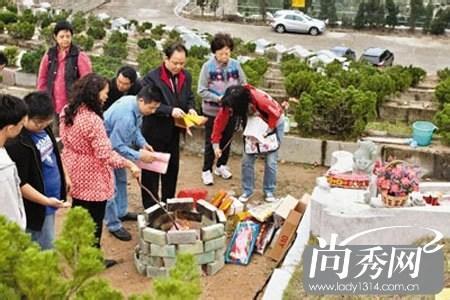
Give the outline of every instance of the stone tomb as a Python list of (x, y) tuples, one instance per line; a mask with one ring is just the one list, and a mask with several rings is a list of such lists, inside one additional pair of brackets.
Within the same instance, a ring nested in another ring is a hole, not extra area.
[(136, 268), (139, 273), (149, 277), (168, 276), (170, 268), (175, 265), (177, 253), (188, 253), (193, 254), (201, 270), (208, 275), (215, 275), (224, 265), (224, 255), (226, 247), (225, 225), (226, 219), (223, 212), (204, 200), (198, 200), (194, 209), (194, 202), (192, 198), (168, 199), (167, 204), (163, 204), (177, 223), (179, 230), (175, 228), (171, 219), (157, 203), (138, 216), (137, 224), (139, 235), (139, 244), (135, 247), (134, 259)]

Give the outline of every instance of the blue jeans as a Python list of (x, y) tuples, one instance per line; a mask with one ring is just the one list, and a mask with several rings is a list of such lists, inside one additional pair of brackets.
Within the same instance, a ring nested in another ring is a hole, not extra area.
[(119, 218), (125, 216), (127, 213), (128, 208), (127, 189), (127, 175), (125, 169), (114, 169), (115, 181), (115, 194), (113, 198), (107, 201), (105, 213), (105, 221), (109, 231), (116, 231), (122, 228), (122, 224)]
[(53, 243), (55, 235), (55, 213), (50, 214), (46, 215), (43, 225), (40, 231), (36, 231), (28, 229), (26, 231), (31, 235), (31, 239), (39, 244), (42, 250), (48, 250), (53, 248)]
[[(278, 150), (265, 154), (259, 154), (265, 156), (265, 163), (263, 185), (263, 191), (266, 196), (273, 196), (276, 188), (277, 166), (278, 154)], [(249, 196), (253, 194), (255, 183), (255, 174), (254, 167), (256, 159), (258, 154), (246, 154), (244, 150), (241, 168), (241, 184), (243, 192), (245, 195)], [(278, 124), (276, 128), (276, 134), (280, 147), (284, 134), (284, 121), (282, 117)]]

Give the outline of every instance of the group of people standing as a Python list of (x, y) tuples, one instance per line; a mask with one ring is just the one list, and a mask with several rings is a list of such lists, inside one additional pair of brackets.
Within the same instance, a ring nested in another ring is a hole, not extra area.
[[(139, 80), (135, 70), (128, 66), (121, 67), (113, 79), (108, 80), (94, 73), (88, 56), (72, 43), (73, 28), (66, 20), (56, 24), (54, 31), (55, 47), (50, 48), (41, 61), (36, 91), (28, 95), (22, 100), (9, 95), (0, 95), (0, 189), (7, 192), (0, 196), (0, 214), (19, 223), (43, 249), (52, 249), (55, 221), (55, 209), (69, 207), (65, 200), (69, 194), (72, 199), (71, 207), (80, 206), (87, 210), (96, 224), (96, 246), (100, 247), (103, 221), (115, 237), (123, 241), (131, 240), (131, 235), (122, 225), (123, 221), (136, 220), (137, 214), (128, 211), (127, 182), (126, 169), (157, 198), (163, 201), (175, 197), (179, 170), (180, 148), (179, 143), (183, 130), (175, 125), (175, 119), (182, 118), (187, 114), (197, 115), (192, 88), (192, 77), (185, 68), (188, 51), (182, 43), (175, 43), (164, 49), (163, 63)], [(228, 34), (215, 34), (211, 44), (212, 57), (202, 66), (197, 92), (202, 96), (202, 112), (208, 119), (205, 128), (204, 162), (201, 177), (205, 186), (214, 184), (213, 173), (225, 179), (233, 177), (228, 164), (231, 138), (237, 129), (245, 127), (249, 115), (258, 115), (268, 124), (268, 134), (275, 133), (280, 143), (283, 135), (283, 107), (267, 94), (247, 84), (245, 75), (238, 61), (232, 58), (233, 40)], [(254, 165), (257, 154), (243, 154), (241, 178), (243, 192), (238, 200), (245, 202), (252, 196), (254, 188)], [(265, 154), (264, 192), (266, 201), (274, 201), (277, 166), (277, 150)], [(155, 151), (171, 154), (167, 172), (162, 174), (140, 169), (136, 162), (152, 163)], [(155, 203), (153, 198), (143, 190), (142, 195), (143, 208), (148, 208)], [(62, 150), (60, 155), (55, 133), (61, 136)], [(114, 260), (104, 260), (107, 267), (115, 264)]]

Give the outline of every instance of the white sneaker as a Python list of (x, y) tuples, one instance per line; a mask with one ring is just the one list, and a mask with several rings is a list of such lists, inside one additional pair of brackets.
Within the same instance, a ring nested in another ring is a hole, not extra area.
[(230, 179), (232, 176), (232, 174), (229, 169), (228, 166), (224, 165), (221, 165), (214, 170), (214, 174), (218, 176), (220, 176), (224, 179)]
[(243, 194), (240, 196), (239, 196), (238, 200), (242, 203), (246, 203), (248, 201), (251, 196), (252, 195), (246, 195), (245, 193)]
[(203, 171), (202, 174), (202, 180), (204, 185), (213, 185), (214, 182), (213, 177), (213, 176), (210, 170), (206, 171)]
[(265, 201), (270, 203), (273, 202), (277, 201), (277, 199), (272, 195), (266, 195), (265, 200)]

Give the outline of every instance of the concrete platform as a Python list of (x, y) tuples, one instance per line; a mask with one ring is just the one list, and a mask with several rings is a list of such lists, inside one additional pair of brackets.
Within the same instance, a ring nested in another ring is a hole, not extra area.
[[(363, 231), (381, 227), (398, 226), (411, 226), (407, 228), (388, 229), (361, 236), (353, 240), (350, 244), (369, 245), (403, 245), (412, 243), (427, 236), (432, 235), (431, 231), (424, 228), (431, 228), (439, 231), (446, 237), (450, 237), (450, 201), (441, 202), (441, 206), (410, 207), (392, 208), (374, 208), (363, 202), (363, 195), (365, 191), (334, 188), (327, 190), (316, 186), (311, 199), (311, 232), (329, 241), (332, 233), (338, 234), (338, 242), (343, 240)], [(450, 188), (447, 182), (426, 187), (426, 191), (445, 191)]]

